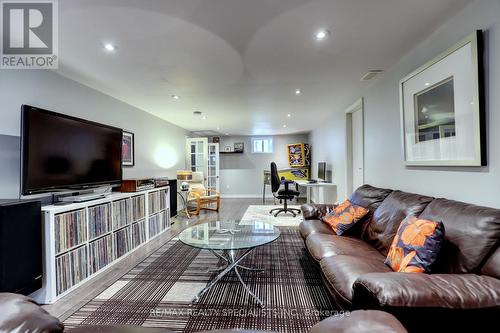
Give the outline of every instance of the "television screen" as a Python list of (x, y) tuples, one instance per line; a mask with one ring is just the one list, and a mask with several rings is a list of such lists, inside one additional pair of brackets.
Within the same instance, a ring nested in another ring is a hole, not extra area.
[(22, 110), (22, 129), (21, 142), (22, 152), (22, 193), (25, 195), (62, 189), (82, 188), (108, 184), (117, 184), (121, 182), (122, 176), (121, 160), (122, 156), (122, 129), (96, 123), (73, 117), (29, 106), (23, 105)]

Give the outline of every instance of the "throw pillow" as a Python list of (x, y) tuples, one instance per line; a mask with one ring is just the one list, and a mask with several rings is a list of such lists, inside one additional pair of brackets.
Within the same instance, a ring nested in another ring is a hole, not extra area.
[(410, 216), (401, 222), (386, 259), (385, 263), (389, 266), (396, 272), (430, 273), (432, 266), (437, 259), (444, 240), (444, 226), (442, 222), (431, 221), (418, 218), (414, 216)]
[(322, 218), (322, 221), (329, 225), (333, 229), (337, 235), (341, 235), (345, 233), (355, 225), (359, 221), (368, 214), (369, 210), (365, 208), (360, 206), (354, 205), (348, 200), (346, 200), (333, 209), (333, 210)]

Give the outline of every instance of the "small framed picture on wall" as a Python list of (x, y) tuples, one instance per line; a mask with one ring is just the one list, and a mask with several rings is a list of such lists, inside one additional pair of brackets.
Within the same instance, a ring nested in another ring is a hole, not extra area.
[(134, 133), (123, 131), (122, 150), (122, 166), (133, 166), (135, 165), (135, 161), (134, 154), (135, 156), (134, 143)]

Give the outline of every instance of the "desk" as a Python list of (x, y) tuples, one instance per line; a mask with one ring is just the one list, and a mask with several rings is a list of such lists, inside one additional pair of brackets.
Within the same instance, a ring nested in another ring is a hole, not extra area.
[(314, 187), (334, 187), (337, 185), (333, 183), (320, 182), (312, 183), (308, 182), (310, 181), (302, 180), (295, 180), (295, 183), (300, 187), (305, 187), (307, 192), (307, 203), (311, 203), (311, 189)]
[[(293, 168), (282, 169), (278, 170), (278, 175), (280, 179), (283, 177), (288, 180), (299, 181), (303, 181), (307, 182), (307, 179), (309, 179), (310, 170), (308, 166), (307, 167)], [(265, 199), (266, 185), (271, 185), (271, 172), (267, 170), (264, 170), (263, 185), (263, 204), (265, 203)]]

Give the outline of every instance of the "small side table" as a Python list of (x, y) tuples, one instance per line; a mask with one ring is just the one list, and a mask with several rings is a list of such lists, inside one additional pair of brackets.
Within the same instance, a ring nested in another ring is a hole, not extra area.
[(177, 196), (178, 194), (181, 198), (184, 206), (183, 212), (184, 211), (187, 217), (190, 218), (190, 216), (187, 204), (187, 192), (188, 194), (189, 190), (179, 190), (181, 191), (177, 191)]

